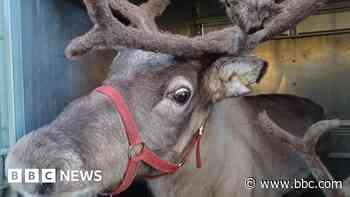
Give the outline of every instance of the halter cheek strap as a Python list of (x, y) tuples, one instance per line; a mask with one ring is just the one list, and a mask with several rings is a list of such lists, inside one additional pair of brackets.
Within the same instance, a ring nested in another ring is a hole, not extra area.
[(142, 140), (139, 134), (139, 130), (131, 112), (129, 110), (127, 105), (119, 91), (111, 86), (102, 86), (98, 88), (97, 87), (96, 91), (108, 97), (110, 101), (114, 106), (118, 112), (122, 120), (125, 130), (126, 135), (128, 140), (129, 147), (128, 156), (129, 158), (127, 168), (124, 174), (124, 176), (119, 186), (115, 190), (110, 193), (104, 195), (112, 196), (120, 193), (126, 190), (132, 183), (135, 178), (137, 169), (141, 162), (143, 162), (162, 173), (160, 174), (162, 175), (175, 173), (180, 167), (182, 167), (195, 145), (196, 147), (196, 154), (197, 168), (201, 168), (202, 164), (200, 154), (200, 144), (201, 138), (203, 134), (203, 126), (199, 128), (197, 133), (195, 134), (190, 142), (182, 153), (180, 158), (182, 159), (180, 163), (172, 163), (168, 161), (163, 160), (152, 151), (146, 145)]

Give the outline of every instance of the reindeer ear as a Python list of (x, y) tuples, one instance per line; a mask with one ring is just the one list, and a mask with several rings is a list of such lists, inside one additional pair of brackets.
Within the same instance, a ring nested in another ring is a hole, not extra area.
[(206, 96), (213, 102), (217, 102), (225, 98), (245, 95), (250, 92), (250, 84), (258, 83), (265, 73), (267, 68), (267, 62), (261, 59), (259, 59), (253, 56), (244, 56), (242, 57), (226, 58), (222, 58), (217, 61), (210, 67), (206, 70), (202, 82), (202, 87), (201, 92)]

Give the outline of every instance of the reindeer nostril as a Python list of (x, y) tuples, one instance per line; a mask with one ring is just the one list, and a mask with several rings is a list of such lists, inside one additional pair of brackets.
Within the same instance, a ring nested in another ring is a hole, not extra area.
[(43, 183), (41, 184), (40, 184), (37, 186), (37, 190), (38, 194), (42, 195), (51, 193), (53, 191), (54, 187), (54, 183)]

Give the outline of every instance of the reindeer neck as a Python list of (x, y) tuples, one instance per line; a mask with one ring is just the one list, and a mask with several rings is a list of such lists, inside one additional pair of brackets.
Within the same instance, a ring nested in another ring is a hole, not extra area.
[[(249, 120), (243, 99), (236, 99), (228, 99), (215, 105), (206, 125), (204, 135), (201, 144), (201, 153), (203, 162), (203, 166), (200, 170), (196, 168), (196, 159), (193, 151), (188, 160), (184, 166), (175, 174), (149, 180), (149, 184), (155, 196), (166, 196), (170, 197), (181, 196), (199, 196), (203, 197), (216, 196), (215, 192), (222, 186), (218, 183), (222, 177), (227, 177), (227, 172), (233, 175), (230, 177), (241, 176), (244, 163), (240, 157), (231, 156), (237, 153), (246, 151), (248, 148), (247, 140), (241, 140), (249, 137), (250, 132), (232, 132), (239, 129), (244, 130), (251, 130), (251, 124), (248, 124)], [(238, 168), (231, 168), (228, 172), (228, 166), (237, 164)], [(243, 125), (237, 125), (238, 121)], [(242, 172), (244, 173), (249, 174), (249, 172)], [(238, 158), (239, 162), (235, 162)]]

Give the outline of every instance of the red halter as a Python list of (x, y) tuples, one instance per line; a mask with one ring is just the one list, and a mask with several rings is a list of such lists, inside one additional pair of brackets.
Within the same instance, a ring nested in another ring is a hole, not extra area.
[(129, 109), (120, 92), (115, 89), (111, 86), (102, 86), (96, 89), (96, 91), (107, 96), (119, 113), (125, 128), (126, 133), (129, 145), (129, 154), (128, 152), (129, 159), (127, 168), (125, 173), (123, 179), (118, 187), (112, 192), (107, 195), (112, 196), (121, 193), (129, 187), (133, 181), (136, 175), (136, 171), (140, 163), (143, 162), (147, 164), (153, 168), (161, 172), (161, 175), (169, 174), (174, 173), (184, 164), (188, 156), (191, 152), (194, 146), (196, 145), (196, 154), (197, 168), (201, 168), (202, 164), (200, 154), (200, 141), (203, 134), (203, 126), (199, 128), (197, 133), (193, 137), (190, 143), (186, 147), (181, 156), (182, 159), (180, 163), (173, 163), (163, 160), (147, 147), (140, 137), (139, 130), (135, 121)]

